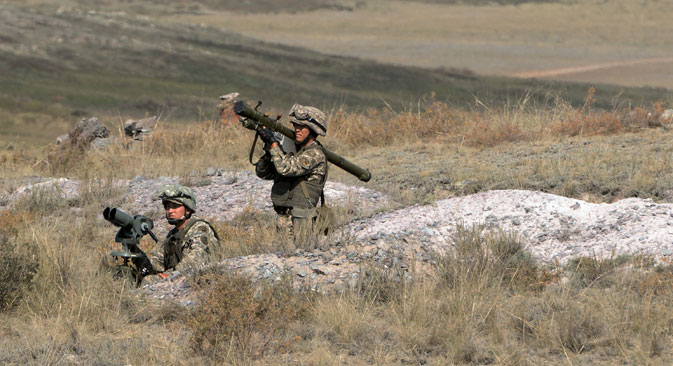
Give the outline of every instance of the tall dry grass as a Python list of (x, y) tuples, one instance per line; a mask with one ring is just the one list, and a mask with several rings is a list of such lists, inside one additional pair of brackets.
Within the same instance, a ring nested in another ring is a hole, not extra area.
[[(180, 175), (184, 181), (194, 181), (210, 166), (240, 169), (247, 167), (247, 149), (252, 138), (247, 130), (206, 121), (184, 127), (162, 122), (152, 138), (129, 146), (118, 132), (120, 142), (105, 149), (61, 160), (57, 155), (28, 156), (1, 166), (0, 170), (24, 169), (38, 173), (82, 177), (77, 197), (65, 200), (57, 191), (33, 190), (0, 214), (0, 241), (5, 255), (1, 261), (0, 363), (46, 365), (92, 364), (314, 364), (488, 364), (511, 365), (552, 364), (665, 364), (672, 354), (673, 317), (668, 310), (673, 304), (673, 270), (667, 265), (655, 266), (644, 258), (579, 259), (567, 268), (542, 267), (523, 250), (515, 233), (486, 232), (482, 227), (462, 228), (455, 239), (455, 251), (436, 258), (437, 268), (430, 273), (405, 272), (402, 268), (381, 268), (364, 263), (358, 286), (336, 294), (310, 295), (270, 284), (262, 290), (248, 280), (215, 274), (194, 283), (203, 293), (205, 306), (192, 309), (149, 300), (109, 276), (110, 226), (100, 218), (100, 207), (119, 205), (123, 186), (117, 179), (136, 176)], [(413, 203), (438, 197), (493, 188), (538, 187), (572, 196), (608, 190), (648, 195), (667, 191), (673, 165), (666, 129), (652, 124), (664, 107), (593, 109), (589, 97), (584, 108), (573, 109), (557, 101), (546, 107), (530, 105), (525, 101), (497, 108), (480, 105), (470, 110), (453, 108), (430, 99), (407, 111), (373, 110), (358, 113), (334, 109), (327, 145), (349, 157), (365, 160), (374, 170), (374, 180), (367, 184), (388, 193), (399, 202)], [(214, 253), (217, 258), (294, 249), (273, 229), (272, 214), (249, 211), (228, 222), (214, 222), (229, 246)], [(358, 216), (357, 208), (342, 207), (340, 213), (347, 219)], [(331, 178), (352, 183), (347, 176), (332, 169)], [(3, 182), (10, 190), (20, 183)]]

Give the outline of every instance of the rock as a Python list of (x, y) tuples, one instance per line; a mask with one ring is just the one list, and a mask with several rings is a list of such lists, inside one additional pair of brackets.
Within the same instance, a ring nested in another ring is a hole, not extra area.
[[(107, 146), (113, 141), (109, 139), (109, 130), (95, 117), (93, 117), (87, 120), (84, 117), (73, 130), (69, 134), (67, 139), (62, 139), (60, 145), (63, 149), (67, 146), (80, 148), (85, 150), (91, 148), (99, 148)], [(94, 143), (97, 140), (102, 140)]]
[(217, 169), (213, 168), (214, 167), (209, 167), (207, 170), (206, 175), (209, 176), (213, 176), (217, 175)]
[(64, 144), (65, 143), (69, 141), (69, 134), (65, 134), (58, 137), (57, 137), (56, 141), (58, 145)]
[(89, 147), (90, 150), (96, 150), (105, 148), (113, 143), (117, 140), (111, 137), (107, 137), (105, 138), (97, 138), (92, 141)]
[(154, 116), (146, 118), (139, 120), (127, 120), (124, 124), (124, 129), (125, 135), (130, 137), (134, 140), (138, 141), (142, 141), (143, 139), (151, 134), (158, 120), (158, 116)]
[(139, 174), (130, 181), (131, 184), (138, 183), (143, 181), (147, 179), (141, 174)]
[(660, 122), (663, 123), (669, 123), (673, 122), (673, 109), (666, 109), (661, 115), (659, 119)]
[(435, 235), (435, 231), (434, 230), (429, 228), (430, 227), (424, 227), (422, 230), (423, 233), (428, 236), (432, 236)]

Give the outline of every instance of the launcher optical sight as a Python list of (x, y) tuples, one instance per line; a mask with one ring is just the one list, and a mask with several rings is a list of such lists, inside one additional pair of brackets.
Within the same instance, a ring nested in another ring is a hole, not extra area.
[(131, 216), (120, 209), (107, 207), (103, 212), (103, 217), (112, 224), (120, 228), (115, 236), (115, 242), (121, 243), (123, 247), (123, 251), (112, 251), (111, 255), (115, 257), (130, 258), (139, 258), (145, 255), (137, 248), (137, 246), (144, 235), (149, 234), (155, 242), (159, 241), (152, 231), (153, 227), (153, 221), (148, 217), (141, 215)]

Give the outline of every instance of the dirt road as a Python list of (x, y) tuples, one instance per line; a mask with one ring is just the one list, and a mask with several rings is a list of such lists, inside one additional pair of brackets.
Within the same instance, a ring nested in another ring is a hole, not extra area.
[(557, 68), (545, 70), (529, 71), (518, 72), (510, 74), (512, 77), (527, 78), (552, 78), (560, 76), (567, 75), (604, 70), (621, 67), (627, 67), (636, 66), (673, 63), (673, 57), (663, 57), (661, 58), (638, 59), (632, 60), (611, 62), (605, 63), (599, 63), (573, 67)]

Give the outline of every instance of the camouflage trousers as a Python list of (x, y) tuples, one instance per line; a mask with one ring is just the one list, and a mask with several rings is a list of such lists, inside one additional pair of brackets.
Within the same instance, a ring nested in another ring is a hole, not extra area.
[(294, 217), (289, 214), (283, 214), (279, 213), (277, 217), (276, 229), (287, 241), (296, 243), (301, 242), (305, 242), (311, 235), (313, 223), (314, 219), (309, 219)]

